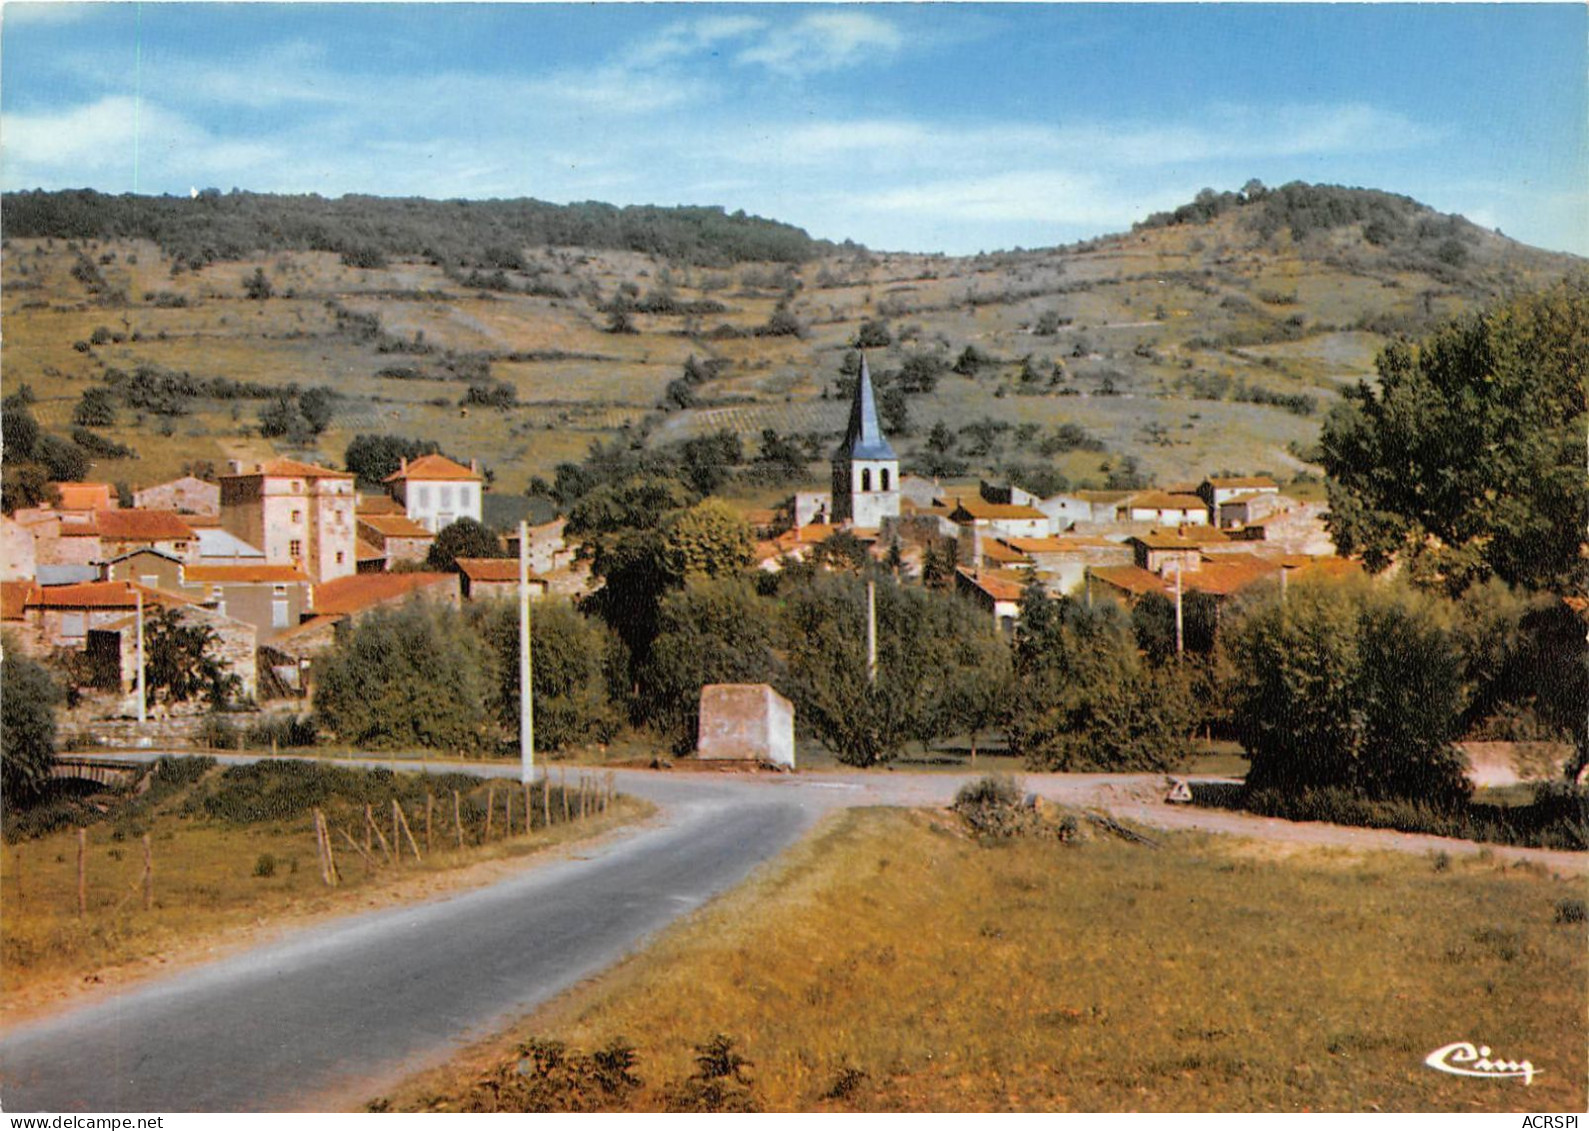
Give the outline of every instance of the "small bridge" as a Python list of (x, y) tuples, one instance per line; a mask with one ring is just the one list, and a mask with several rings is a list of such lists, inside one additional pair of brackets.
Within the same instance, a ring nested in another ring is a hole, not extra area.
[(142, 763), (97, 757), (57, 756), (51, 771), (51, 777), (55, 779), (72, 779), (88, 781), (107, 788), (126, 788), (136, 783), (145, 767)]

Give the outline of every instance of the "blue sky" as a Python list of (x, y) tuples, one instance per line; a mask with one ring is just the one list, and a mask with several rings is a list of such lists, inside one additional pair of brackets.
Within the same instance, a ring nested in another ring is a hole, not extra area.
[(42, 4), (10, 2), (0, 12), (0, 182), (8, 189), (88, 186), (111, 192), (179, 193), (210, 186), (268, 191), (721, 205), (794, 223), (823, 238), (852, 238), (875, 248), (950, 252), (1045, 246), (1123, 229), (1150, 212), (1188, 201), (1203, 185), (1234, 190), (1252, 177), (1359, 185), (1403, 193), (1539, 246), (1589, 254), (1589, 16), (1586, 5), (920, 4)]

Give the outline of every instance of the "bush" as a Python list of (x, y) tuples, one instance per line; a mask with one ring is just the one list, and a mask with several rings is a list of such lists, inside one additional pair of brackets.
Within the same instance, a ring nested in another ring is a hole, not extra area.
[(262, 853), (257, 857), (251, 874), (257, 878), (269, 878), (275, 874), (277, 860), (272, 853)]
[(1573, 924), (1585, 922), (1589, 915), (1586, 911), (1586, 904), (1584, 900), (1575, 898), (1569, 898), (1558, 901), (1555, 906), (1555, 916), (1554, 921), (1559, 924)]
[(0, 771), (0, 786), (9, 808), (39, 798), (49, 781), (56, 753), (56, 724), (54, 709), (63, 696), (55, 680), (44, 666), (22, 655), (13, 639), (5, 641), (4, 658), (0, 663)]

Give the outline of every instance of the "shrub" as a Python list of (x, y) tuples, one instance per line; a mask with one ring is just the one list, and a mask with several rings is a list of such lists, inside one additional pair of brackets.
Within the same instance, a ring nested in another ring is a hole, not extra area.
[(1555, 916), (1554, 921), (1559, 924), (1573, 924), (1585, 922), (1589, 915), (1586, 911), (1586, 904), (1584, 900), (1576, 898), (1566, 898), (1558, 901), (1555, 906)]
[(270, 853), (262, 853), (257, 857), (251, 874), (257, 878), (269, 878), (275, 874), (277, 859)]

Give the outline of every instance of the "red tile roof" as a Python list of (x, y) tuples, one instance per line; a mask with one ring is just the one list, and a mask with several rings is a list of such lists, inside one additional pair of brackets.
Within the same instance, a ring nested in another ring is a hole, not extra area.
[(111, 485), (91, 482), (61, 482), (56, 484), (60, 499), (59, 508), (63, 510), (95, 510), (105, 508), (114, 508), (117, 504), (117, 493)]
[(475, 471), (439, 454), (429, 454), (408, 462), (405, 467), (387, 477), (385, 483), (407, 480), (465, 480), (480, 481), (484, 478)]
[(1194, 571), (1188, 571), (1184, 580), (1185, 591), (1201, 592), (1218, 596), (1229, 596), (1259, 581), (1277, 576), (1281, 568), (1278, 562), (1262, 560), (1244, 555), (1242, 561), (1223, 558), (1206, 562)]
[(161, 590), (119, 581), (110, 581), (35, 588), (28, 596), (26, 603), (28, 607), (77, 609), (96, 608), (135, 608), (137, 603), (136, 594), (141, 591), (147, 605), (191, 605), (195, 603), (188, 598)]
[(406, 513), (402, 505), (390, 497), (385, 495), (360, 497), (356, 505), (356, 513), (358, 518), (362, 520), (368, 516), (377, 515), (401, 515)]
[(172, 511), (125, 509), (96, 510), (94, 522), (101, 537), (122, 540), (193, 540), (197, 534), (184, 518)]
[(276, 478), (287, 477), (310, 479), (324, 478), (341, 479), (351, 479), (355, 477), (351, 473), (338, 471), (292, 459), (278, 458), (258, 464), (251, 470), (244, 470), (221, 478), (246, 478), (263, 476)]
[(1003, 563), (1020, 564), (1031, 564), (1031, 559), (1023, 552), (1002, 540), (992, 540), (983, 542), (982, 553), (985, 560)]
[(357, 516), (358, 522), (371, 528), (384, 537), (416, 538), (433, 539), (435, 534), (405, 514), (369, 514), (361, 512)]
[(185, 581), (192, 583), (306, 583), (309, 579), (301, 569), (293, 565), (251, 564), (233, 565), (191, 565), (184, 568), (183, 574)]
[[(516, 584), (518, 580), (518, 560), (514, 558), (456, 558), (459, 570), (473, 582), (496, 583), (511, 582)], [(532, 583), (544, 583), (544, 579), (532, 571), (527, 575)]]
[(995, 601), (1020, 601), (1024, 592), (1024, 579), (1016, 575), (991, 571), (976, 572), (964, 567), (958, 567), (957, 571), (962, 583), (979, 589)]
[(1132, 496), (1120, 505), (1133, 509), (1150, 509), (1207, 510), (1207, 504), (1200, 496), (1189, 494), (1173, 494), (1162, 491), (1147, 491)]
[(1127, 543), (1101, 537), (1068, 535), (1037, 538), (1027, 538), (1013, 537), (1006, 540), (1010, 546), (1026, 554), (1048, 554), (1074, 552), (1095, 549), (1115, 549), (1125, 553), (1128, 548)]
[(0, 581), (0, 620), (15, 621), (23, 619), (25, 609), (36, 586), (32, 581)]
[(409, 572), (358, 574), (315, 585), (313, 598), (314, 613), (318, 616), (356, 613), (383, 603), (397, 599), (426, 588), (450, 585), (457, 591), (457, 575), (451, 573)]
[(1164, 579), (1157, 574), (1133, 565), (1091, 567), (1088, 572), (1089, 576), (1129, 593), (1138, 595), (1164, 591)]
[(975, 520), (1030, 520), (1047, 521), (1047, 516), (1042, 512), (1030, 506), (1015, 504), (999, 504), (986, 502), (979, 497), (955, 498), (952, 516), (962, 513)]
[(386, 560), (387, 555), (384, 550), (376, 547), (363, 539), (355, 538), (355, 552), (356, 562)]

